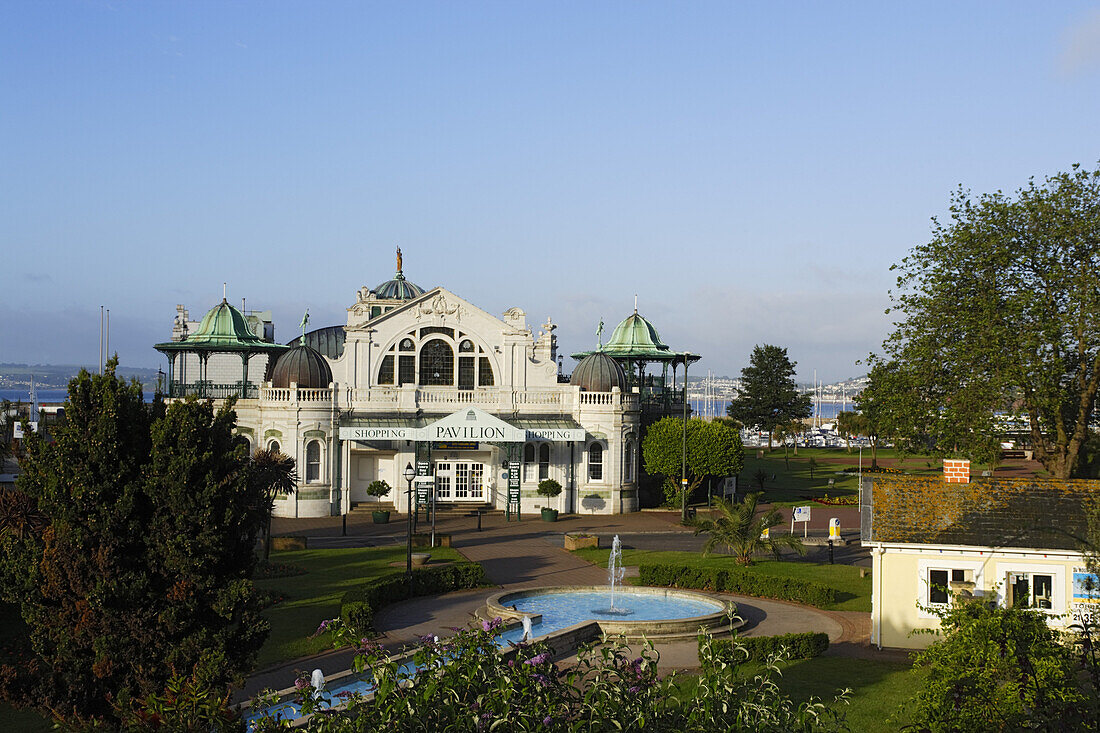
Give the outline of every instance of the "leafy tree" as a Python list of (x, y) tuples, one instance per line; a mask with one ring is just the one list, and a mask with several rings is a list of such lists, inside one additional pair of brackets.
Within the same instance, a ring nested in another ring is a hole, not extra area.
[(911, 702), (913, 729), (938, 731), (1097, 730), (1100, 711), (1096, 689), (1071, 648), (1059, 642), (1040, 611), (975, 603), (957, 603), (953, 608), (935, 611), (940, 617), (943, 637), (918, 655), (917, 664), (927, 669), (921, 688)]
[(0, 695), (17, 705), (35, 707), (71, 728), (97, 724), (118, 728), (118, 707), (133, 699), (162, 693), (175, 672), (221, 689), (250, 669), (267, 630), (256, 591), (249, 578), (255, 563), (253, 544), (262, 522), (259, 497), (249, 482), (247, 456), (231, 435), (235, 418), (230, 405), (215, 413), (209, 403), (144, 404), (141, 385), (115, 378), (116, 359), (110, 361), (103, 376), (82, 372), (70, 383), (65, 421), (54, 428), (52, 444), (35, 435), (28, 436), (17, 491), (33, 501), (41, 531), (0, 533), (0, 592), (5, 600), (19, 605), (33, 652), (28, 664), (0, 665)]
[(845, 440), (847, 452), (852, 453), (851, 442), (851, 436), (860, 434), (857, 426), (859, 418), (859, 414), (854, 411), (842, 411), (838, 413), (836, 421), (836, 430)]
[(691, 521), (696, 536), (703, 534), (709, 535), (703, 549), (704, 556), (709, 555), (717, 546), (725, 546), (741, 565), (750, 566), (755, 556), (770, 552), (778, 559), (782, 547), (794, 550), (800, 555), (805, 555), (805, 549), (800, 539), (792, 535), (782, 535), (762, 537), (764, 530), (781, 524), (783, 520), (781, 513), (774, 508), (757, 515), (760, 492), (748, 493), (742, 502), (735, 503), (719, 498), (715, 503), (716, 513), (708, 518), (698, 517)]
[(815, 457), (811, 456), (808, 461), (808, 465), (810, 472), (810, 477), (813, 481), (815, 469), (818, 467), (818, 463)]
[[(721, 478), (737, 474), (742, 470), (744, 463), (744, 452), (739, 432), (725, 425), (691, 418), (686, 425), (687, 439), (686, 463), (688, 483), (686, 495), (690, 496), (707, 478)], [(642, 451), (646, 471), (651, 474), (659, 474), (675, 482), (682, 473), (684, 421), (678, 418), (666, 417), (652, 424), (647, 430), (642, 443)]]
[(265, 449), (257, 449), (252, 456), (252, 463), (250, 475), (255, 488), (262, 492), (264, 504), (264, 560), (269, 560), (271, 547), (271, 523), (277, 497), (281, 494), (286, 495), (293, 493), (298, 483), (294, 459), (277, 450)]
[(1075, 474), (1094, 411), (1100, 380), (1100, 296), (1095, 273), (1100, 267), (1100, 170), (1090, 171), (1075, 165), (1071, 171), (1057, 174), (1038, 184), (1033, 180), (1011, 196), (998, 192), (975, 197), (960, 187), (951, 198), (949, 223), (934, 221), (931, 241), (914, 248), (898, 265), (898, 289), (891, 297), (901, 317), (885, 345), (887, 359), (905, 365), (914, 403), (925, 408), (922, 416), (937, 450), (971, 454), (978, 458), (989, 452), (998, 428), (993, 413), (1018, 410), (1030, 419), (1030, 438), (1037, 458), (1054, 477), (1069, 478)]
[(790, 360), (785, 348), (766, 344), (755, 346), (750, 357), (750, 364), (741, 370), (742, 385), (739, 396), (733, 400), (727, 408), (728, 416), (750, 426), (757, 426), (769, 433), (769, 451), (772, 446), (772, 434), (781, 425), (788, 424), (795, 420), (809, 417), (811, 413), (811, 397), (799, 389), (793, 379), (796, 363)]
[(867, 438), (871, 448), (871, 469), (877, 470), (877, 450), (883, 440), (898, 437), (898, 424), (909, 425), (908, 438), (911, 442), (919, 442), (927, 434), (914, 414), (912, 395), (908, 390), (905, 378), (896, 362), (886, 362), (875, 360), (869, 372), (866, 385), (853, 401), (859, 412), (854, 416), (847, 419), (848, 427), (857, 434)]

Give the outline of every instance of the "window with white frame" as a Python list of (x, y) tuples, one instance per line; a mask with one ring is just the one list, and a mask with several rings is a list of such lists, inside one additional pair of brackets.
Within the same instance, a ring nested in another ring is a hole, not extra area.
[(624, 452), (624, 483), (632, 483), (635, 479), (635, 448), (633, 440), (628, 440), (625, 445)]
[(524, 445), (522, 469), (522, 482), (528, 482), (534, 480), (535, 460), (536, 453), (534, 444), (528, 443)]
[(549, 478), (550, 456), (550, 447), (548, 443), (541, 443), (538, 449), (538, 476), (540, 482)]
[(321, 448), (320, 441), (316, 440), (310, 440), (306, 446), (306, 483), (320, 482), (321, 478)]
[(592, 443), (589, 448), (588, 453), (588, 479), (591, 481), (603, 481), (603, 446), (599, 443)]
[(929, 605), (945, 605), (950, 601), (951, 583), (966, 582), (972, 582), (973, 578), (971, 571), (966, 569), (952, 568), (926, 568), (926, 592), (925, 602)]
[(1053, 610), (1054, 606), (1053, 596), (1054, 580), (1054, 575), (1049, 573), (1024, 572), (1008, 573), (1006, 586), (1007, 596), (1006, 601), (1009, 606), (1016, 607), (1034, 608), (1044, 610)]

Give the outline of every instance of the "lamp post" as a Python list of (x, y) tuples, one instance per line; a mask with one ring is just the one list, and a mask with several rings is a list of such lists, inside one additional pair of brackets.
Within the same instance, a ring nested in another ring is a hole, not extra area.
[(685, 355), (684, 362), (684, 368), (683, 408), (682, 459), (681, 494), (681, 523), (686, 523), (687, 517), (687, 485), (686, 456), (687, 442), (688, 396), (688, 360)]
[(406, 572), (407, 576), (411, 576), (412, 572), (412, 523), (413, 493), (412, 482), (416, 473), (410, 461), (407, 465), (403, 473), (408, 485), (407, 492), (408, 503), (407, 534), (407, 557)]

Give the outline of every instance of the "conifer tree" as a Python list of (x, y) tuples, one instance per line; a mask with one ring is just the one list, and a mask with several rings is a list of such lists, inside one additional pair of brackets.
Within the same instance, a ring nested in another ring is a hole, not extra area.
[(54, 443), (29, 435), (17, 489), (38, 507), (40, 531), (0, 534), (0, 592), (5, 600), (18, 605), (30, 631), (30, 663), (0, 665), (0, 695), (16, 705), (34, 707), (70, 727), (115, 723), (115, 709), (129, 698), (162, 692), (174, 672), (222, 688), (249, 670), (267, 630), (255, 589), (249, 578), (255, 562), (253, 547), (261, 521), (260, 503), (250, 486), (247, 455), (233, 440), (234, 413), (229, 405), (215, 413), (210, 403), (144, 404), (141, 385), (116, 378), (113, 359), (102, 376), (81, 373), (70, 383), (64, 421), (53, 430)]

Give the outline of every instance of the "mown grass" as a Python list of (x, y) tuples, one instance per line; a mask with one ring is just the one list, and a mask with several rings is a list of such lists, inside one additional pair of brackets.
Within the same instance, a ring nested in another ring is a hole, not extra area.
[[(858, 567), (846, 565), (833, 565), (816, 563), (767, 560), (757, 560), (745, 570), (765, 575), (794, 578), (815, 582), (837, 589), (838, 602), (821, 607), (828, 610), (870, 612), (872, 584), (870, 575), (861, 579)], [(623, 549), (622, 554), (622, 565), (635, 566), (645, 563), (669, 563), (708, 568), (741, 568), (731, 556), (713, 554), (707, 558), (695, 552)], [(610, 549), (583, 549), (574, 551), (575, 555), (602, 567), (606, 567)]]
[[(259, 587), (271, 590), (282, 596), (283, 600), (263, 613), (271, 624), (271, 634), (259, 653), (258, 669), (330, 649), (330, 642), (327, 635), (311, 638), (321, 621), (339, 616), (341, 598), (346, 591), (364, 582), (403, 569), (406, 551), (404, 547), (384, 547), (285, 551), (271, 554), (272, 561), (290, 563), (306, 571), (302, 575), (256, 581)], [(449, 548), (431, 549), (432, 561), (466, 561), (457, 551)], [(400, 569), (390, 563), (401, 563)]]
[[(781, 676), (776, 679), (780, 689), (797, 702), (804, 702), (813, 697), (844, 713), (850, 730), (862, 733), (883, 733), (897, 731), (910, 722), (904, 706), (921, 683), (922, 671), (911, 669), (909, 663), (859, 659), (837, 656), (823, 656), (812, 659), (792, 661), (781, 665)], [(683, 676), (678, 694), (689, 700), (694, 698), (698, 678)], [(845, 688), (851, 690), (847, 704), (833, 702), (837, 694)], [(750, 664), (742, 668), (742, 674), (755, 675), (760, 668)]]

